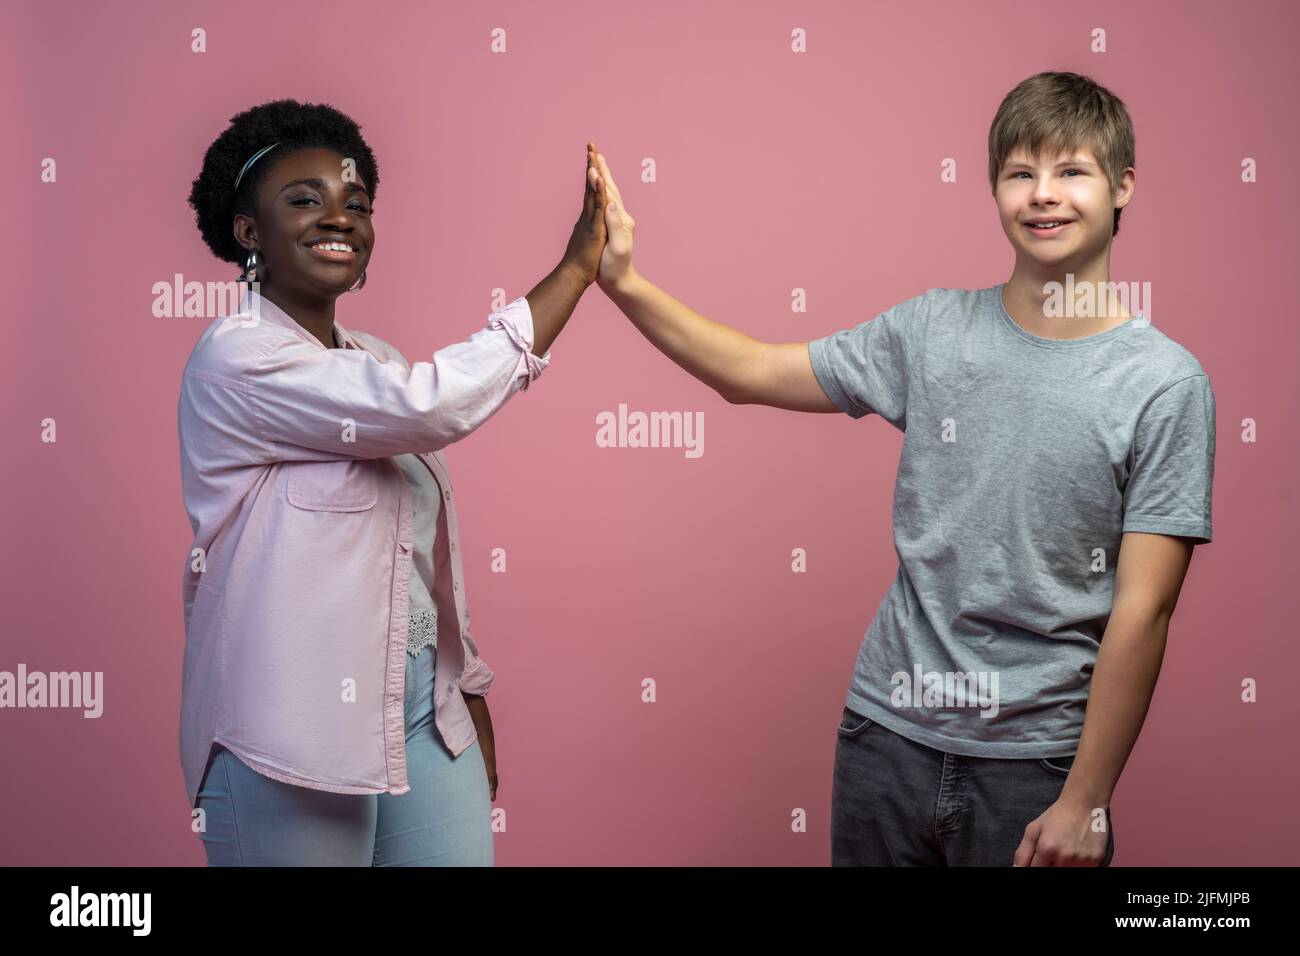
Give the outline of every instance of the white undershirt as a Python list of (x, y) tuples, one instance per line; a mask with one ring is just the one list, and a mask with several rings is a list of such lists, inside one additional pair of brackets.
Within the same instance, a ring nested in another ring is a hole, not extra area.
[(412, 569), (410, 577), (410, 623), (408, 629), (408, 653), (417, 654), (426, 646), (436, 646), (437, 634), (437, 611), (434, 596), (434, 569), (433, 558), (441, 498), (441, 491), (429, 468), (414, 454), (401, 454), (393, 457), (405, 476), (412, 493), (413, 513)]

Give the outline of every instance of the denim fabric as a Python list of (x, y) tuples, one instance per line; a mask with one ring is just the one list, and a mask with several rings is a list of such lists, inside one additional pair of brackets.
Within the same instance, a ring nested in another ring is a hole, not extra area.
[(483, 757), (477, 741), (455, 758), (443, 743), (433, 720), (434, 648), (426, 647), (415, 657), (407, 655), (404, 701), (409, 792), (402, 794), (340, 794), (283, 783), (254, 771), (223, 746), (216, 746), (200, 788), (197, 805), (207, 813), (202, 837), (209, 866), (493, 866), (490, 796)]
[[(1067, 778), (1074, 756), (1019, 759), (963, 756), (939, 751), (904, 737), (846, 707), (837, 734), (831, 817), (832, 865), (1011, 866), (1027, 825), (1057, 800)], [(1101, 866), (1109, 866), (1114, 852), (1113, 826), (1107, 808), (1107, 850)]]

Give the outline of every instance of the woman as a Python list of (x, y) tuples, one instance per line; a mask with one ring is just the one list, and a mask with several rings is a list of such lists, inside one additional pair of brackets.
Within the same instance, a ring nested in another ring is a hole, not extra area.
[(334, 318), (337, 298), (363, 289), (376, 235), (373, 216), (378, 166), (355, 121), (329, 106), (281, 99), (241, 112), (209, 148), (189, 198), (204, 240), (217, 258), (242, 265), (246, 289), (238, 313), (215, 320), (197, 342), (184, 370), (178, 413), (184, 500), (196, 536), (183, 583), (186, 633), (179, 743), (187, 790), (210, 865), (492, 865), (491, 805), (496, 789), (495, 760), (485, 694), (493, 679), (469, 631), (452, 488), (441, 449), (473, 432), (549, 364), (549, 349), (597, 272), (604, 241), (604, 192), (589, 143), (583, 208), (560, 264), (528, 293), (490, 315), (485, 328), (411, 366), (395, 348), (373, 335), (343, 328)]

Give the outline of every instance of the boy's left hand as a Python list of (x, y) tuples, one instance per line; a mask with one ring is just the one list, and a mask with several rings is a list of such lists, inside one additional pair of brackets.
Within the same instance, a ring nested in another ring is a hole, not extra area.
[(1012, 866), (1099, 866), (1105, 857), (1109, 836), (1108, 831), (1093, 830), (1094, 809), (1076, 802), (1059, 799), (1026, 827), (1025, 834), (1015, 854)]

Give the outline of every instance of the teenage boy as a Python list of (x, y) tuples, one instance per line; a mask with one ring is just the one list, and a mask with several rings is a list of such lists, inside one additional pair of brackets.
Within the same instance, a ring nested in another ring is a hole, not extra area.
[[(657, 349), (731, 402), (862, 417), (873, 412), (905, 433), (894, 498), (893, 531), (900, 568), (862, 642), (837, 737), (831, 815), (832, 863), (918, 865), (1108, 865), (1113, 854), (1110, 798), (1147, 713), (1176, 603), (1195, 543), (1211, 541), (1211, 489), (1215, 448), (1215, 398), (1196, 357), (1120, 303), (1091, 300), (1083, 293), (1108, 290), (1111, 243), (1135, 186), (1134, 132), (1123, 102), (1086, 76), (1043, 72), (1020, 83), (1002, 102), (989, 133), (989, 181), (1016, 262), (1009, 281), (976, 291), (935, 287), (858, 325), (806, 343), (768, 344), (698, 314), (640, 276), (631, 264), (633, 224), (602, 155), (597, 160), (610, 195), (599, 285)], [(1072, 294), (1063, 306), (1053, 282)]]

